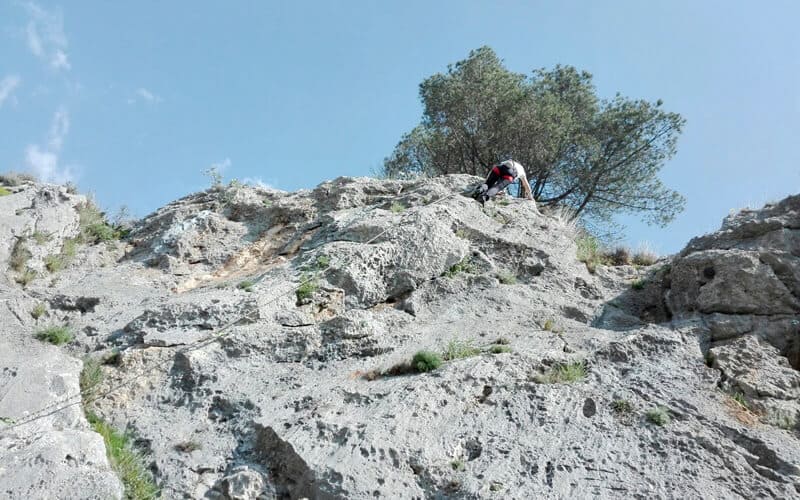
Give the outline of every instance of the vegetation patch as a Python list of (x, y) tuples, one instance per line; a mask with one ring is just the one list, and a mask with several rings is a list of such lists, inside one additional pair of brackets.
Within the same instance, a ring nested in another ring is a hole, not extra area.
[(633, 406), (631, 402), (627, 400), (623, 399), (615, 399), (611, 404), (612, 409), (615, 413), (625, 415), (633, 413)]
[(646, 416), (647, 421), (655, 425), (660, 426), (664, 426), (669, 424), (671, 420), (668, 409), (659, 405), (658, 407), (651, 409), (647, 411)]
[(451, 464), (451, 468), (455, 471), (461, 471), (465, 470), (465, 463), (464, 461), (460, 459), (456, 459), (456, 460), (451, 461), (450, 466)]
[(132, 437), (128, 434), (119, 431), (93, 413), (87, 410), (86, 417), (94, 431), (101, 435), (105, 444), (108, 458), (112, 467), (122, 481), (125, 491), (125, 498), (129, 500), (148, 500), (158, 498), (159, 491), (152, 476), (148, 470), (143, 456), (134, 448)]
[(71, 342), (73, 338), (72, 332), (70, 330), (67, 326), (51, 326), (38, 331), (35, 335), (37, 339), (48, 342), (54, 345), (62, 345)]
[(37, 182), (37, 178), (32, 175), (24, 173), (10, 171), (0, 174), (0, 182), (6, 186), (12, 187), (20, 185), (26, 183)]
[(38, 273), (34, 270), (30, 268), (27, 268), (14, 280), (19, 284), (25, 287), (38, 277)]
[(44, 303), (39, 303), (30, 311), (31, 317), (36, 320), (45, 315), (47, 311), (47, 308)]
[(481, 350), (473, 345), (473, 340), (468, 340), (464, 341), (453, 339), (446, 346), (442, 356), (445, 361), (451, 361), (453, 360), (476, 356), (480, 354)]
[(443, 274), (445, 277), (452, 278), (462, 273), (476, 273), (476, 266), (472, 263), (469, 257), (465, 257), (460, 261), (452, 266)]
[(535, 377), (535, 381), (542, 384), (573, 383), (584, 379), (587, 375), (585, 362), (580, 361), (569, 363), (556, 365), (543, 374), (540, 374)]
[(507, 345), (502, 345), (496, 344), (491, 346), (490, 345), (489, 351), (493, 354), (511, 353), (512, 352), (512, 348)]
[(400, 213), (406, 210), (406, 206), (399, 202), (393, 202), (390, 207), (390, 211), (394, 213)]
[(0, 186), (0, 197), (5, 196), (12, 194), (12, 192), (4, 187)]
[(517, 278), (515, 274), (510, 271), (504, 270), (498, 272), (497, 275), (498, 280), (503, 284), (512, 285), (517, 283)]
[(797, 415), (788, 412), (788, 411), (773, 410), (768, 412), (764, 420), (769, 425), (789, 431), (796, 431), (800, 426), (800, 421), (798, 421)]
[(244, 280), (237, 285), (237, 288), (243, 290), (247, 292), (252, 292), (255, 284), (252, 280)]
[(120, 227), (114, 227), (107, 221), (105, 216), (92, 202), (87, 202), (79, 205), (77, 209), (79, 217), (80, 241), (89, 244), (93, 244), (121, 239), (128, 231)]
[(314, 276), (304, 275), (301, 283), (298, 287), (295, 292), (298, 304), (302, 304), (311, 299), (319, 288), (319, 284)]
[(101, 367), (101, 363), (95, 359), (86, 357), (83, 361), (83, 368), (81, 372), (79, 382), (81, 391), (85, 402), (87, 399), (91, 400), (91, 396), (95, 394), (97, 389), (104, 379), (104, 375)]
[(35, 231), (31, 236), (38, 245), (42, 245), (50, 241), (51, 237), (51, 235), (40, 231)]
[(634, 280), (631, 284), (631, 288), (634, 290), (643, 290), (645, 287), (647, 283), (647, 279), (645, 278), (641, 278)]
[(18, 237), (15, 242), (8, 260), (10, 268), (17, 272), (23, 272), (32, 256), (32, 254), (27, 247), (27, 239), (24, 237)]
[(395, 376), (416, 373), (426, 373), (437, 369), (442, 365), (443, 361), (440, 355), (431, 351), (423, 350), (417, 352), (410, 361), (403, 362), (393, 366), (381, 375)]
[(632, 262), (634, 265), (645, 266), (649, 266), (654, 264), (658, 261), (658, 256), (654, 253), (648, 250), (639, 250), (634, 254), (632, 258)]
[(551, 319), (547, 319), (544, 323), (542, 327), (543, 330), (548, 331), (554, 331), (555, 325), (554, 321)]

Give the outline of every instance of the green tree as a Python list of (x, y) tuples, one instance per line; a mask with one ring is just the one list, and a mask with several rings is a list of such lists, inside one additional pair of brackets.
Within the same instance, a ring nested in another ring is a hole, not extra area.
[(658, 177), (659, 169), (676, 153), (676, 142), (685, 121), (679, 114), (663, 111), (660, 100), (654, 103), (626, 98), (618, 94), (611, 100), (599, 100), (590, 73), (567, 66), (536, 70), (529, 76), (508, 71), (491, 48), (483, 47), (469, 53), (469, 58), (448, 66), (447, 72), (434, 74), (420, 83), (420, 97), (424, 108), (421, 123), (402, 137), (391, 155), (384, 161), (383, 174), (392, 177), (462, 173), (484, 176), (492, 165), (506, 158), (514, 158), (528, 169), (534, 196), (541, 204), (562, 204), (571, 208), (574, 215), (596, 223), (609, 224), (616, 213), (639, 213), (649, 223), (665, 225), (684, 208), (684, 197), (662, 184)]

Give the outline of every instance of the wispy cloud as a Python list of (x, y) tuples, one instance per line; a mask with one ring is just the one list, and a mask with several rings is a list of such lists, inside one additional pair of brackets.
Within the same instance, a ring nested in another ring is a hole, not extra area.
[(29, 13), (30, 18), (25, 30), (28, 47), (32, 54), (46, 63), (54, 70), (69, 70), (71, 66), (67, 52), (68, 42), (63, 27), (63, 16), (59, 10), (53, 11), (46, 10), (34, 2), (29, 2), (24, 5)]
[(70, 126), (69, 115), (65, 109), (61, 108), (54, 114), (47, 140), (44, 146), (32, 144), (26, 148), (25, 161), (28, 169), (44, 182), (64, 183), (74, 180), (74, 173), (71, 166), (59, 166), (59, 155), (65, 138), (69, 131)]
[(145, 102), (149, 104), (157, 104), (163, 101), (161, 97), (153, 92), (143, 87), (139, 87), (135, 92), (133, 97), (131, 97), (127, 100), (128, 104), (134, 104), (139, 101)]
[(256, 178), (247, 177), (242, 179), (242, 183), (246, 185), (252, 186), (264, 189), (272, 190), (277, 189), (273, 185), (264, 181), (260, 178), (256, 177)]
[(0, 108), (2, 107), (4, 102), (9, 98), (14, 99), (13, 94), (14, 90), (17, 88), (21, 81), (20, 77), (17, 75), (10, 75), (0, 80)]

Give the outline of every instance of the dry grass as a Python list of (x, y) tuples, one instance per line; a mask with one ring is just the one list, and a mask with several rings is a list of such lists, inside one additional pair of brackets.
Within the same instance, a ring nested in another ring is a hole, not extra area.
[(759, 421), (759, 416), (746, 405), (744, 405), (737, 399), (733, 396), (729, 396), (725, 398), (725, 404), (728, 410), (729, 414), (741, 423), (749, 427), (755, 426)]

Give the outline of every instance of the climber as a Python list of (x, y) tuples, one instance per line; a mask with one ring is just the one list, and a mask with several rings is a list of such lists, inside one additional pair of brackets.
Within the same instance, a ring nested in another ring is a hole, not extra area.
[(513, 160), (506, 160), (495, 166), (491, 170), (486, 180), (475, 192), (474, 197), (483, 205), (488, 199), (492, 198), (512, 183), (519, 179), (520, 185), (520, 192), (523, 197), (529, 200), (533, 200), (530, 184), (528, 182), (524, 168), (521, 164)]

